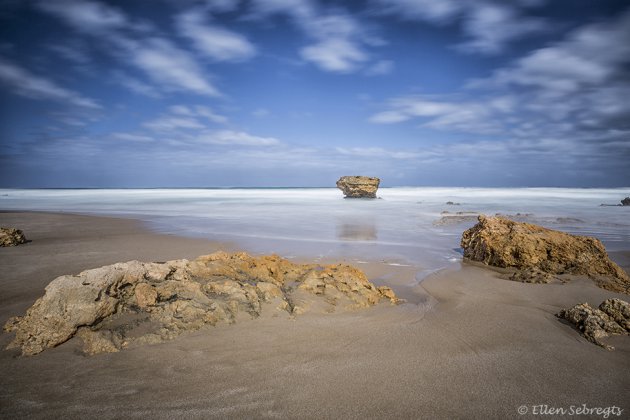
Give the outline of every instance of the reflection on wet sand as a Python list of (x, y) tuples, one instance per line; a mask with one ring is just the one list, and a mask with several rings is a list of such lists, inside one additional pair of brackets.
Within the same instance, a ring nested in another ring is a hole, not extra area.
[(348, 241), (372, 241), (377, 239), (377, 230), (374, 223), (360, 223), (344, 222), (337, 225), (337, 235), (338, 239)]

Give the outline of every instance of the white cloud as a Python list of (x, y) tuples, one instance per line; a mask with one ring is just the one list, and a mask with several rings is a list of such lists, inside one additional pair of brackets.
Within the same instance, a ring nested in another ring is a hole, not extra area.
[(324, 71), (343, 73), (355, 72), (371, 59), (364, 46), (375, 46), (384, 44), (381, 40), (371, 35), (367, 30), (357, 19), (339, 9), (319, 10), (315, 2), (307, 0), (252, 0), (253, 13), (251, 17), (261, 19), (276, 14), (284, 14), (289, 16), (300, 30), (314, 41), (310, 44), (301, 48), (299, 52), (302, 59), (311, 62)]
[(176, 134), (183, 139), (191, 136), (208, 133), (208, 126), (202, 120), (207, 120), (214, 124), (224, 124), (228, 122), (227, 117), (218, 114), (208, 107), (199, 105), (183, 105), (174, 105), (169, 107), (169, 112), (158, 117), (158, 118), (142, 123), (143, 127), (158, 133), (165, 133), (171, 135)]
[(389, 150), (379, 147), (361, 147), (347, 148), (337, 147), (335, 150), (340, 154), (360, 157), (384, 159), (389, 158), (399, 160), (416, 159), (430, 155), (432, 153), (423, 153), (411, 151), (401, 151)]
[(170, 132), (184, 129), (185, 130), (195, 130), (204, 129), (206, 126), (194, 118), (188, 117), (166, 115), (153, 120), (143, 123), (143, 126), (153, 131), (160, 132)]
[(610, 80), (618, 73), (622, 71), (630, 52), (630, 43), (624, 41), (630, 38), (630, 11), (616, 20), (584, 26), (571, 33), (565, 40), (534, 51), (507, 67), (497, 70), (490, 79), (474, 81), (470, 86), (522, 85), (549, 90), (553, 93), (575, 92), (586, 86), (601, 85)]
[(63, 103), (88, 108), (102, 108), (95, 101), (76, 92), (62, 87), (54, 82), (43, 77), (33, 74), (25, 69), (7, 61), (0, 59), (0, 81), (6, 85), (15, 93), (33, 99), (41, 99), (54, 100)]
[(225, 116), (218, 114), (211, 109), (207, 107), (198, 105), (196, 106), (175, 105), (170, 107), (170, 111), (175, 114), (179, 115), (183, 115), (193, 117), (203, 117), (213, 122), (218, 123), (225, 123), (229, 120)]
[(490, 78), (471, 82), (468, 90), (458, 95), (406, 96), (390, 100), (384, 110), (373, 115), (369, 120), (374, 123), (390, 124), (417, 120), (423, 128), (497, 136), (502, 141), (489, 141), (487, 147), (501, 153), (500, 145), (508, 148), (504, 152), (524, 155), (561, 154), (576, 156), (589, 156), (595, 153), (626, 153), (628, 149), (619, 145), (630, 138), (630, 88), (627, 83), (630, 78), (626, 57), (630, 56), (630, 45), (622, 41), (630, 38), (630, 12), (616, 19), (581, 27), (569, 34), (562, 40), (534, 51), (496, 71)]
[(94, 1), (84, 0), (61, 0), (49, 1), (43, 0), (36, 3), (37, 7), (46, 12), (61, 18), (76, 29), (84, 32), (93, 33), (113, 29), (122, 28), (130, 24), (129, 20), (120, 10), (105, 4)]
[(370, 67), (366, 69), (366, 75), (371, 76), (378, 76), (390, 74), (394, 68), (394, 63), (389, 60), (380, 60)]
[(271, 113), (268, 109), (264, 108), (258, 108), (252, 112), (252, 115), (256, 117), (261, 118), (269, 116)]
[(315, 13), (315, 8), (312, 0), (251, 0), (251, 6), (253, 9), (253, 18), (265, 18), (275, 14), (283, 13), (301, 21), (312, 17)]
[(149, 97), (154, 98), (159, 98), (162, 96), (158, 90), (153, 86), (146, 83), (130, 76), (121, 71), (117, 71), (113, 73), (113, 80), (123, 86), (127, 88), (133, 92), (139, 94)]
[(189, 91), (202, 95), (215, 96), (221, 96), (218, 91), (204, 76), (203, 70), (189, 53), (179, 48), (167, 39), (155, 37), (146, 40), (141, 44), (136, 44), (129, 52), (129, 61), (149, 75), (155, 82), (160, 83), (171, 89)]
[[(165, 90), (187, 91), (206, 96), (220, 96), (218, 89), (208, 80), (202, 68), (196, 61), (194, 56), (167, 39), (158, 35), (152, 26), (141, 22), (133, 21), (120, 10), (104, 3), (87, 0), (62, 0), (53, 2), (37, 2), (39, 9), (56, 17), (78, 30), (94, 37), (106, 46), (106, 51), (126, 64), (141, 70)], [(127, 79), (127, 87), (137, 92), (149, 93), (149, 89)], [(128, 32), (134, 32), (134, 37), (130, 36)]]
[(367, 60), (367, 54), (364, 52), (354, 43), (342, 38), (331, 38), (301, 49), (300, 53), (303, 58), (314, 63), (319, 67), (324, 70), (335, 72), (351, 72), (355, 70), (359, 64)]
[(255, 136), (242, 131), (222, 130), (220, 131), (204, 134), (197, 137), (197, 141), (207, 143), (221, 145), (257, 146), (275, 146), (281, 144), (278, 139), (271, 137), (265, 137)]
[(192, 40), (195, 48), (203, 54), (217, 61), (243, 61), (252, 58), (256, 53), (256, 49), (253, 44), (249, 42), (245, 36), (212, 23), (205, 22), (200, 10), (194, 9), (179, 15), (176, 19), (176, 27), (182, 35)]
[(465, 5), (463, 1), (459, 0), (441, 0), (437, 1), (433, 0), (374, 0), (373, 3), (385, 13), (400, 15), (403, 19), (412, 20), (420, 19), (440, 23), (450, 19), (463, 11)]
[(516, 9), (503, 4), (480, 3), (476, 6), (470, 8), (463, 22), (464, 30), (472, 39), (459, 45), (458, 48), (466, 52), (488, 54), (495, 54), (501, 52), (508, 43), (529, 34), (545, 31), (547, 26), (542, 19), (525, 17), (519, 14)]
[(149, 136), (136, 134), (132, 133), (116, 132), (111, 135), (112, 138), (119, 140), (133, 142), (145, 143), (152, 142), (155, 140), (154, 138)]
[[(460, 23), (463, 32), (468, 40), (456, 46), (459, 50), (472, 53), (493, 54), (502, 52), (508, 43), (530, 34), (544, 31), (548, 29), (545, 21), (541, 19), (523, 15), (515, 4), (510, 4), (506, 2), (494, 2), (486, 0), (442, 0), (438, 1), (430, 0), (373, 0), (374, 5), (380, 8), (382, 13), (395, 15), (404, 20), (420, 20), (439, 25), (456, 22)], [(537, 6), (536, 2), (527, 1), (519, 3), (523, 7)]]

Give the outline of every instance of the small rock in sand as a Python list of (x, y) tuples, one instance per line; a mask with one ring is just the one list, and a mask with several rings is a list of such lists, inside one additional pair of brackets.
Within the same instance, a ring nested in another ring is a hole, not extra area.
[(620, 299), (613, 298), (606, 300), (600, 304), (599, 309), (593, 308), (587, 303), (582, 303), (568, 309), (561, 310), (557, 315), (559, 318), (567, 320), (577, 328), (585, 338), (593, 343), (609, 350), (613, 350), (613, 347), (604, 343), (602, 339), (612, 335), (628, 335), (630, 332), (630, 304)]
[(15, 246), (26, 243), (27, 241), (22, 231), (14, 228), (0, 227), (0, 246), (5, 247)]

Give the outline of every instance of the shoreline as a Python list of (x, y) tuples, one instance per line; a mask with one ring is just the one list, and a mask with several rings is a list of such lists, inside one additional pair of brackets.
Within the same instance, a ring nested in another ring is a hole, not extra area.
[[(0, 417), (139, 417), (171, 418), (177, 416), (196, 418), (219, 417), (409, 417), (454, 418), (519, 417), (516, 410), (520, 405), (548, 404), (555, 407), (585, 404), (590, 407), (618, 406), (630, 414), (630, 406), (624, 406), (630, 384), (630, 339), (616, 336), (607, 341), (618, 349), (611, 353), (586, 341), (576, 331), (553, 315), (560, 309), (584, 301), (596, 304), (609, 297), (629, 298), (597, 288), (590, 280), (577, 278), (566, 284), (526, 284), (500, 279), (490, 270), (466, 264), (431, 274), (413, 287), (417, 300), (396, 306), (382, 305), (361, 311), (321, 315), (308, 313), (289, 320), (267, 317), (203, 329), (164, 343), (90, 357), (78, 354), (76, 338), (34, 357), (16, 357), (15, 351), (0, 350)], [(231, 244), (151, 232), (138, 220), (59, 213), (24, 212), (14, 213), (0, 212), (0, 223), (23, 229), (31, 243), (0, 250), (0, 323), (25, 311), (55, 277), (122, 261), (157, 261), (194, 257), (220, 250), (235, 251)], [(401, 286), (416, 279), (410, 268), (374, 263), (357, 265), (376, 283)], [(11, 334), (1, 334), (0, 346), (7, 347)], [(621, 254), (630, 261), (629, 251)]]

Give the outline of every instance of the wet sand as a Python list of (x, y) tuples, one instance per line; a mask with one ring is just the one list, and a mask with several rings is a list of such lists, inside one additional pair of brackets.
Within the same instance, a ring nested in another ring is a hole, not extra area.
[[(585, 301), (595, 305), (610, 297), (629, 298), (600, 289), (586, 279), (575, 279), (567, 284), (523, 284), (500, 279), (490, 270), (467, 265), (433, 274), (413, 290), (406, 287), (414, 278), (410, 268), (398, 268), (376, 263), (360, 265), (374, 283), (391, 285), (410, 302), (399, 306), (383, 304), (371, 309), (349, 313), (305, 314), (293, 319), (264, 317), (200, 330), (165, 343), (90, 357), (83, 356), (74, 340), (33, 357), (19, 357), (17, 351), (0, 351), (0, 418), (266, 418), (535, 418), (517, 414), (517, 408), (525, 404), (530, 414), (535, 404), (567, 409), (572, 405), (592, 407), (616, 406), (625, 410), (621, 418), (630, 416), (630, 337), (614, 337), (608, 342), (618, 348), (611, 353), (586, 341), (571, 327), (553, 316), (559, 309)], [(126, 260), (160, 261), (178, 258), (191, 258), (220, 249), (233, 250), (234, 245), (151, 233), (135, 220), (41, 213), (0, 213), (0, 224), (21, 228), (32, 242), (16, 248), (0, 248), (0, 324), (26, 310), (54, 277)], [(629, 252), (611, 255), (628, 270)], [(10, 334), (1, 334), (0, 347), (9, 344)]]

